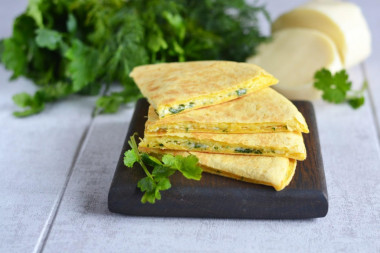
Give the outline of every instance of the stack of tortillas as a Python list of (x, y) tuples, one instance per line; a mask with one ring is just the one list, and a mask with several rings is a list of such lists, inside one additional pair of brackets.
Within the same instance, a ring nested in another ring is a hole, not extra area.
[(303, 116), (291, 102), (268, 86), (278, 83), (277, 79), (258, 66), (253, 64), (224, 61), (201, 61), (181, 63), (166, 63), (136, 67), (130, 74), (150, 104), (149, 112), (145, 128), (144, 138), (139, 144), (139, 150), (158, 155), (169, 153), (176, 155), (185, 155), (192, 154), (198, 157), (200, 165), (204, 171), (244, 181), (272, 186), (277, 190), (281, 190), (288, 185), (294, 174), (297, 161), (306, 159), (306, 150), (303, 140), (302, 133), (308, 133), (308, 127)]

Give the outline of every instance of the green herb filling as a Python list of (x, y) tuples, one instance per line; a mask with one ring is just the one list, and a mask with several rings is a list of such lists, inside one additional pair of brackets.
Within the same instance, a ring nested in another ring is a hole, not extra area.
[(241, 96), (246, 94), (247, 93), (247, 89), (240, 89), (235, 91), (238, 96)]
[(183, 104), (181, 104), (176, 108), (171, 107), (169, 110), (172, 114), (176, 114), (184, 110), (185, 109), (185, 105)]
[(240, 153), (250, 153), (259, 154), (263, 154), (263, 150), (262, 149), (258, 149), (242, 148), (237, 148), (236, 147), (235, 152)]

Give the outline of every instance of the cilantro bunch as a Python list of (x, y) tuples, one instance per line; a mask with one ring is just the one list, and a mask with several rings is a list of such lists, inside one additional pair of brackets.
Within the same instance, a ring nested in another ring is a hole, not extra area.
[(364, 92), (367, 88), (368, 84), (367, 80), (364, 81), (361, 89), (357, 91), (351, 91), (352, 82), (348, 79), (348, 75), (345, 69), (340, 71), (333, 74), (327, 69), (323, 68), (315, 73), (314, 78), (314, 87), (322, 91), (323, 92), (322, 97), (325, 101), (338, 104), (341, 103), (348, 102), (351, 107), (355, 109), (361, 107), (364, 103)]
[[(66, 97), (72, 94), (87, 95), (101, 95), (96, 104), (97, 112), (115, 113), (122, 104), (135, 100), (141, 96), (134, 83), (128, 75), (132, 68), (138, 65), (161, 62), (218, 59), (244, 61), (246, 57), (254, 53), (256, 46), (267, 38), (261, 34), (258, 28), (258, 15), (264, 15), (269, 20), (265, 7), (248, 5), (244, 0), (127, 0), (30, 0), (26, 11), (14, 20), (12, 36), (0, 41), (0, 58), (3, 65), (13, 72), (12, 79), (22, 76), (31, 80), (40, 87), (35, 94), (20, 93), (14, 96), (14, 102), (25, 110), (15, 113), (15, 115), (21, 117), (38, 113), (44, 110), (46, 104)], [(109, 92), (109, 85), (116, 82), (120, 84), (120, 90), (116, 92)]]
[[(146, 175), (147, 176), (139, 180), (137, 186), (144, 194), (141, 200), (142, 204), (148, 202), (154, 204), (156, 199), (161, 200), (161, 191), (167, 190), (171, 188), (169, 177), (177, 171), (181, 172), (187, 179), (201, 180), (202, 169), (197, 165), (198, 159), (196, 156), (192, 155), (185, 157), (179, 155), (175, 156), (168, 154), (163, 156), (161, 161), (156, 158), (145, 153), (140, 153), (135, 139), (133, 134), (128, 142), (131, 148), (131, 149), (125, 152), (124, 157), (124, 164), (131, 169), (136, 162), (140, 164)], [(154, 168), (150, 173), (148, 166)]]

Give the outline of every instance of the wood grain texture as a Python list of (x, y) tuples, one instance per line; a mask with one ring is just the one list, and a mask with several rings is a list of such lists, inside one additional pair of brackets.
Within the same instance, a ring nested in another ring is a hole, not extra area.
[(326, 215), (328, 207), (326, 187), (317, 129), (314, 112), (310, 102), (295, 102), (296, 106), (305, 117), (311, 133), (304, 135), (306, 145), (308, 152), (308, 158), (303, 162), (299, 162), (293, 179), (289, 186), (283, 191), (277, 192), (270, 187), (246, 183), (231, 179), (204, 173), (201, 181), (188, 180), (178, 173), (172, 176), (171, 181), (173, 186), (170, 190), (163, 192), (162, 200), (153, 205), (140, 203), (142, 193), (136, 187), (138, 180), (144, 177), (143, 170), (137, 165), (130, 169), (126, 168), (123, 163), (123, 153), (130, 148), (127, 142), (134, 132), (138, 132), (139, 136), (143, 136), (144, 127), (149, 104), (144, 98), (137, 102), (134, 115), (123, 147), (110, 191), (108, 205), (110, 211), (129, 215), (148, 216), (181, 217), (226, 218), (289, 219), (322, 217)]
[(1, 65), (0, 70), (0, 204), (0, 252), (32, 252), (45, 232), (50, 226), (51, 219), (59, 200), (59, 195), (63, 188), (74, 159), (77, 148), (83, 133), (90, 122), (93, 98), (83, 100), (75, 97), (58, 104), (53, 108), (48, 107), (44, 113), (23, 119), (15, 118), (11, 112), (19, 110), (12, 100), (12, 95), (19, 92), (33, 92), (35, 88), (32, 83), (23, 79), (8, 83), (10, 73), (5, 71)]

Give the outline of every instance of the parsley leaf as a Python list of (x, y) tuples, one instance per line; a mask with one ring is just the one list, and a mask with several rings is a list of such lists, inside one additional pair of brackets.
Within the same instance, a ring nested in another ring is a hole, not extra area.
[(156, 165), (153, 170), (152, 173), (153, 176), (160, 177), (168, 177), (175, 173), (176, 170), (171, 168), (172, 167)]
[(27, 108), (26, 110), (22, 111), (17, 111), (13, 113), (15, 116), (20, 117), (25, 117), (33, 114), (38, 113), (44, 109), (44, 103), (42, 102), (43, 98), (41, 97), (44, 96), (40, 93), (37, 93), (33, 96), (30, 95), (26, 93), (20, 93), (13, 96), (13, 101), (19, 106), (23, 108)]
[(356, 109), (363, 105), (365, 100), (363, 94), (367, 87), (368, 83), (366, 80), (363, 84), (363, 87), (358, 91), (351, 91), (352, 82), (350, 81), (347, 73), (344, 69), (338, 72), (337, 71), (334, 75), (328, 70), (324, 68), (315, 73), (314, 78), (314, 87), (322, 91), (322, 98), (327, 102), (339, 104), (347, 101), (352, 108)]
[(186, 157), (179, 156), (175, 156), (168, 154), (167, 154), (163, 156), (162, 160), (164, 164), (172, 168), (179, 170), (186, 178), (191, 179), (199, 180), (201, 178), (201, 174), (202, 170), (197, 166), (198, 160), (197, 156), (191, 155), (190, 155)]
[(156, 187), (160, 190), (167, 190), (171, 188), (171, 184), (169, 179), (167, 178), (160, 178), (159, 177), (158, 182)]
[(198, 158), (197, 157), (193, 155), (190, 155), (186, 157), (179, 157), (177, 156), (176, 158), (181, 160), (181, 166), (179, 169), (186, 178), (189, 179), (199, 180), (201, 177), (202, 170), (197, 166), (198, 160)]
[(181, 167), (181, 163), (180, 159), (176, 159), (173, 155), (169, 154), (167, 154), (162, 157), (162, 162), (167, 166), (175, 169), (179, 169)]
[(34, 19), (36, 23), (39, 27), (43, 27), (43, 13), (42, 13), (40, 8), (42, 4), (42, 1), (40, 0), (29, 0), (29, 4), (26, 13), (28, 15)]
[(77, 27), (77, 22), (74, 15), (71, 13), (68, 15), (68, 19), (66, 23), (67, 28), (68, 32), (73, 33), (76, 31)]
[(141, 158), (144, 163), (149, 166), (153, 166), (153, 167), (158, 165), (162, 165), (161, 161), (160, 160), (145, 153), (143, 153), (142, 155), (141, 153)]
[[(200, 180), (202, 171), (200, 167), (197, 165), (198, 159), (196, 156), (192, 155), (185, 157), (179, 155), (175, 156), (169, 154), (162, 156), (162, 161), (146, 153), (140, 153), (135, 139), (135, 133), (128, 142), (131, 148), (131, 149), (125, 152), (124, 157), (124, 162), (125, 166), (132, 168), (137, 161), (144, 170), (146, 176), (138, 181), (137, 187), (144, 193), (141, 202), (144, 203), (148, 202), (154, 204), (156, 200), (161, 200), (161, 195), (160, 191), (164, 191), (171, 188), (171, 184), (169, 178), (172, 175), (177, 171), (179, 171), (188, 179)], [(148, 171), (147, 165), (153, 168), (152, 172)]]
[(43, 48), (47, 48), (51, 50), (56, 50), (59, 44), (62, 40), (62, 36), (59, 32), (49, 29), (41, 28), (36, 30), (36, 34), (37, 34), (36, 38), (36, 42), (39, 47)]
[(352, 108), (356, 109), (362, 106), (363, 105), (365, 100), (363, 96), (361, 97), (357, 97), (349, 99), (348, 102)]
[[(148, 202), (153, 204), (155, 203), (156, 195), (156, 184), (153, 178), (148, 176), (147, 176), (138, 181), (137, 187), (140, 188), (141, 191), (145, 193), (144, 194), (141, 200), (142, 203), (146, 203), (148, 200)], [(159, 200), (161, 197), (162, 196), (159, 196)]]
[(22, 44), (17, 41), (16, 40), (11, 38), (12, 39), (6, 39), (2, 41), (3, 46), (4, 48), (2, 54), (2, 61), (4, 64), (6, 68), (14, 70), (13, 71), (12, 79), (16, 78), (24, 73), (27, 62), (27, 59), (25, 54), (26, 53), (21, 50), (18, 49), (23, 46), (22, 45)]
[(124, 164), (128, 167), (132, 167), (135, 162), (138, 162), (138, 158), (136, 154), (133, 150), (129, 150), (124, 153)]
[(156, 184), (152, 177), (145, 177), (138, 181), (137, 187), (141, 189), (142, 192), (151, 192), (155, 190), (156, 186)]
[(75, 91), (79, 91), (87, 85), (95, 81), (97, 70), (97, 64), (96, 64), (98, 56), (98, 52), (89, 47), (88, 47), (78, 40), (74, 40), (71, 48), (66, 51), (65, 56), (70, 61), (67, 67), (67, 73), (71, 76), (73, 84), (73, 88)]

